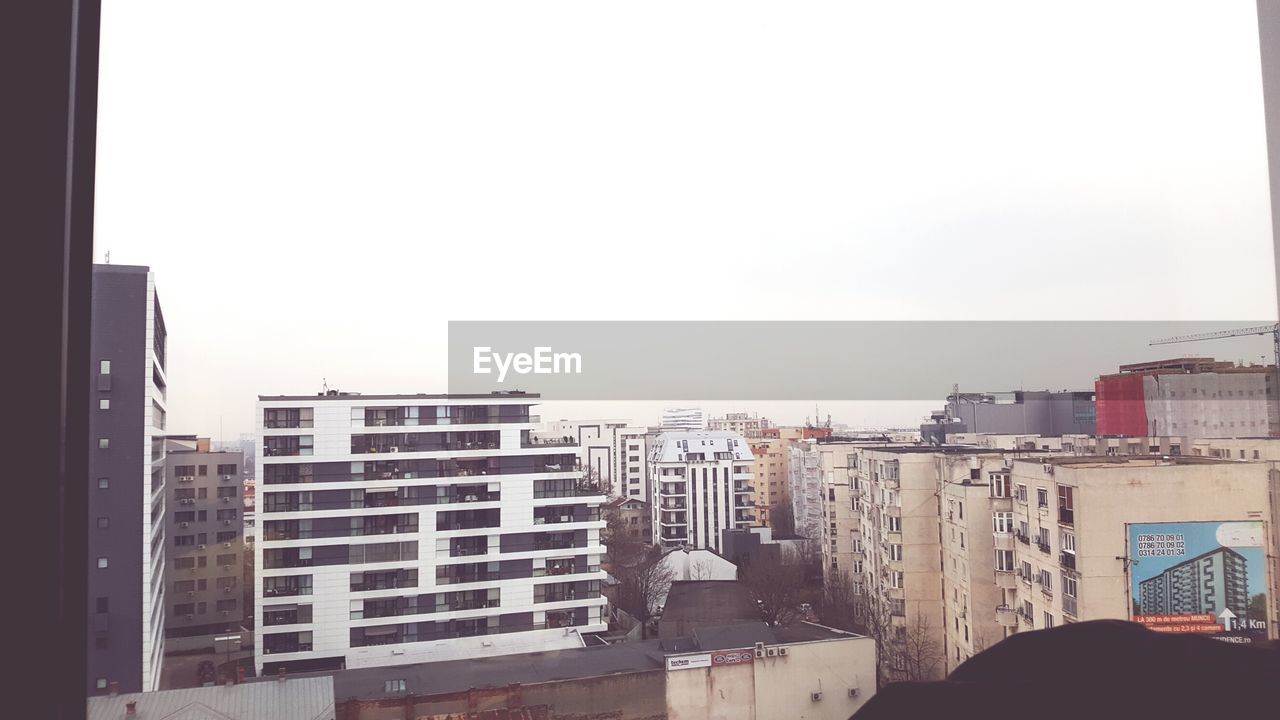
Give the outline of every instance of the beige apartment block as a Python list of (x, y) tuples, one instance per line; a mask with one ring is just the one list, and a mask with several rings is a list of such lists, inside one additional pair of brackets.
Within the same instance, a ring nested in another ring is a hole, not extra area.
[(1005, 638), (1010, 633), (998, 623), (994, 609), (1004, 603), (1001, 579), (995, 571), (999, 553), (1005, 553), (1004, 561), (1011, 567), (1014, 538), (1011, 530), (1007, 497), (995, 498), (992, 493), (1003, 493), (1008, 486), (1010, 454), (984, 450), (967, 455), (947, 453), (937, 455), (938, 476), (941, 482), (942, 584), (945, 635), (944, 639), (945, 671), (949, 673), (969, 658)]
[(1129, 524), (1191, 522), (1262, 522), (1267, 547), (1265, 563), (1268, 637), (1276, 638), (1277, 552), (1280, 542), (1275, 521), (1280, 511), (1280, 473), (1273, 462), (1170, 455), (1166, 456), (1065, 457), (1046, 459), (1017, 459), (1011, 464), (1011, 499), (997, 501), (1011, 508), (1014, 525), (1014, 571), (996, 573), (1005, 597), (994, 613), (999, 623), (1007, 628), (1040, 629), (1070, 622), (1109, 618), (1131, 618)]
[[(889, 679), (938, 679), (946, 672), (942, 654), (946, 643), (941, 590), (938, 457), (956, 449), (917, 447), (866, 448), (856, 452), (857, 470), (854, 481), (861, 511), (859, 521), (865, 553), (865, 582), (874, 617), (872, 622), (888, 629), (879, 633), (881, 669)], [(963, 453), (972, 453), (970, 448), (960, 448)]]
[(758, 525), (773, 528), (772, 509), (777, 505), (790, 503), (788, 488), (788, 442), (780, 439), (750, 440), (750, 446), (754, 459), (753, 465), (754, 489), (752, 500), (755, 507)]
[(850, 443), (821, 443), (818, 447), (824, 486), (821, 508), (824, 536), (819, 543), (823, 558), (824, 578), (829, 582), (845, 576), (855, 592), (864, 592), (864, 550), (860, 522), (859, 498), (853, 490), (857, 472), (857, 450), (864, 448), (866, 444)]

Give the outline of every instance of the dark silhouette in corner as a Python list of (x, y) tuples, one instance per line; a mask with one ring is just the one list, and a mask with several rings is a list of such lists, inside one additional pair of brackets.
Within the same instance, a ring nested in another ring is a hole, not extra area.
[(1046, 630), (1016, 634), (963, 663), (945, 680), (937, 682), (902, 682), (886, 686), (853, 716), (853, 720), (879, 720), (883, 718), (1004, 717), (1024, 714), (1037, 720), (1099, 720), (1106, 718), (1169, 720), (1216, 718), (1280, 718), (1280, 651), (1274, 642), (1261, 646), (1229, 643), (1203, 636), (1158, 633), (1131, 622), (1103, 620), (1071, 624)]

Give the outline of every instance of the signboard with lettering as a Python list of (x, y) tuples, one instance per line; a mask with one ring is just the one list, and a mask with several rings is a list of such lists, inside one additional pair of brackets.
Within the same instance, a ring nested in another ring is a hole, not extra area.
[(711, 664), (714, 666), (731, 665), (755, 662), (754, 650), (750, 649), (736, 649), (732, 650), (716, 651), (711, 654)]
[(711, 654), (699, 654), (697, 655), (667, 656), (666, 661), (668, 671), (675, 670), (710, 667), (712, 664), (712, 658)]
[(1207, 634), (1228, 642), (1249, 643), (1265, 641), (1268, 635), (1266, 617), (1268, 585), (1263, 523), (1256, 521), (1233, 522), (1146, 523), (1129, 525), (1129, 565), (1132, 620), (1158, 632)]

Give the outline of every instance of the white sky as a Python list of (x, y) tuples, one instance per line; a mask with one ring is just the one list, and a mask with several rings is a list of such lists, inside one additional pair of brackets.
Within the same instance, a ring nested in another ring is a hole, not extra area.
[[(1255, 6), (1253, 1), (798, 3), (702, 2), (114, 2), (103, 9), (98, 156), (97, 259), (153, 267), (170, 331), (171, 429), (230, 437), (251, 429), (255, 395), (315, 392), (322, 383), (367, 393), (444, 391), (447, 319), (1267, 319), (1276, 316)], [(930, 403), (832, 405), (836, 422), (911, 424)], [(548, 408), (543, 414), (658, 418), (659, 404)], [(799, 402), (769, 411), (776, 421), (799, 422), (813, 405)]]

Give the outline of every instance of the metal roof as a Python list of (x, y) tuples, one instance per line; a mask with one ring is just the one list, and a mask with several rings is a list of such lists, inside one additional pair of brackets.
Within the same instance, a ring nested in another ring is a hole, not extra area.
[(87, 707), (87, 720), (124, 720), (129, 702), (136, 702), (136, 720), (335, 720), (333, 678), (325, 677), (290, 678), (284, 681), (257, 682), (231, 685), (89, 697)]

